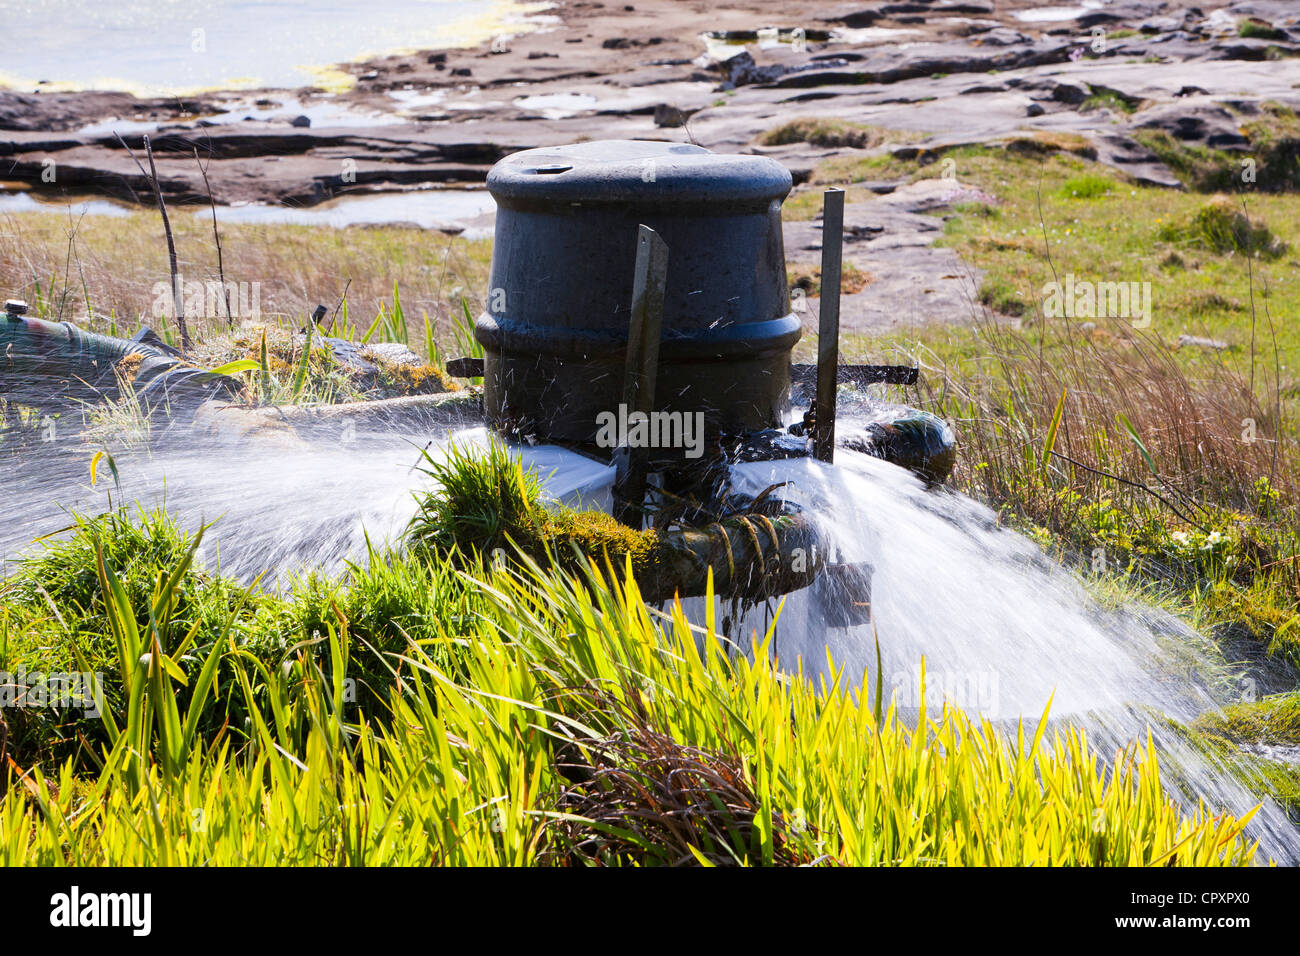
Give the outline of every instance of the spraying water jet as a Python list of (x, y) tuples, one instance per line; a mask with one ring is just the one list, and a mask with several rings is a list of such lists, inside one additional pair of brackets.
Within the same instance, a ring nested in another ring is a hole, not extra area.
[[(679, 556), (643, 584), (649, 600), (682, 597), (693, 620), (710, 571), (718, 594), (750, 605), (732, 631), (764, 630), (765, 598), (788, 594), (776, 650), (782, 666), (817, 672), (839, 665), (866, 689), (884, 683), (906, 704), (940, 691), (992, 720), (1035, 719), (1054, 693), (1054, 713), (1085, 725), (1105, 744), (1123, 745), (1152, 731), (1173, 762), (1188, 805), (1201, 798), (1242, 813), (1259, 798), (1166, 730), (1224, 702), (1211, 653), (1190, 629), (1152, 610), (1118, 615), (1099, 607), (1077, 580), (969, 499), (934, 489), (952, 466), (956, 438), (946, 424), (917, 410), (868, 402), (846, 388), (914, 381), (915, 370), (791, 365), (803, 321), (790, 306), (780, 228), (780, 205), (789, 188), (789, 174), (759, 156), (721, 157), (693, 147), (655, 143), (588, 143), (510, 156), (488, 182), (501, 207), (486, 309), (475, 327), (486, 358), (453, 363), (456, 374), (484, 377), (483, 406), (473, 391), (384, 403), (268, 409), (206, 404), (198, 420), (257, 420), (249, 435), (277, 427), (301, 442), (269, 456), (237, 438), (216, 467), (207, 441), (138, 463), (138, 484), (126, 496), (154, 493), (165, 475), (175, 488), (168, 502), (197, 517), (215, 516), (256, 543), (242, 555), (232, 550), (222, 567), (248, 577), (304, 559), (319, 567), (361, 551), (360, 519), (393, 533), (410, 517), (411, 447), (480, 421), (514, 441), (526, 464), (548, 475), (551, 496), (620, 513), (659, 532)], [(107, 366), (71, 327), (36, 323), (7, 317), (5, 360), (4, 391), (39, 406), (114, 394), (105, 372), (127, 354), (125, 340), (98, 344)], [(55, 512), (32, 503), (51, 489), (52, 475), (9, 497), (24, 506), (1, 545), (49, 531)], [(1278, 807), (1268, 803), (1254, 824), (1272, 857), (1293, 861), (1300, 842)], [(814, 436), (839, 407), (834, 467), (814, 456)], [(649, 254), (638, 268), (644, 226), (664, 244), (667, 262)], [(89, 498), (70, 476), (58, 490), (59, 502), (70, 507)], [(375, 440), (362, 451), (338, 438), (351, 431)], [(923, 656), (933, 680), (925, 690), (915, 681)], [(698, 415), (703, 422), (702, 442), (684, 426)], [(816, 401), (828, 381), (840, 401)], [(879, 631), (884, 667), (875, 667), (875, 631)], [(625, 426), (600, 435), (609, 414)]]

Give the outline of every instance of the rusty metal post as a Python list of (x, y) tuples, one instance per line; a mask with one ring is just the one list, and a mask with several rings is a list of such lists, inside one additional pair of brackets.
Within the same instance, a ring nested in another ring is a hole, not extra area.
[(814, 456), (822, 461), (832, 463), (835, 437), (836, 388), (839, 356), (839, 323), (843, 234), (844, 190), (837, 187), (826, 189), (824, 197), (821, 276), (819, 306), (818, 370), (816, 392), (816, 411), (814, 437)]
[[(629, 416), (636, 412), (648, 416), (655, 409), (655, 391), (667, 275), (668, 247), (654, 230), (643, 224), (638, 229), (634, 281), (623, 393), (623, 412)], [(624, 458), (614, 489), (614, 514), (621, 523), (640, 529), (642, 522), (641, 510), (645, 497), (647, 480), (645, 447), (619, 449)]]

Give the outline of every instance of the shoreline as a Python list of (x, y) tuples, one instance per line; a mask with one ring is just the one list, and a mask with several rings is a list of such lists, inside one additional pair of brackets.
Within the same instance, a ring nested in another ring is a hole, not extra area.
[[(909, 149), (936, 150), (1028, 132), (1084, 135), (1099, 159), (1140, 181), (1176, 186), (1172, 173), (1128, 135), (1149, 106), (1183, 105), (1210, 137), (1223, 133), (1220, 100), (1300, 102), (1300, 13), (1278, 2), (1280, 37), (1269, 41), (1237, 37), (1228, 3), (1115, 3), (1062, 21), (1025, 21), (1016, 16), (1042, 7), (1026, 0), (947, 0), (881, 5), (757, 0), (742, 10), (678, 0), (643, 0), (628, 4), (565, 2), (543, 12), (558, 21), (508, 39), (472, 47), (386, 56), (344, 65), (355, 87), (337, 95), (309, 88), (218, 92), (169, 101), (101, 91), (37, 94), (0, 91), (0, 151), (8, 160), (0, 182), (24, 184), (35, 199), (81, 195), (152, 205), (151, 188), (113, 133), (139, 152), (147, 133), (155, 149), (163, 193), (170, 203), (207, 203), (209, 197), (193, 153), (203, 156), (216, 203), (311, 206), (343, 196), (481, 184), (493, 163), (516, 150), (592, 139), (625, 138), (694, 141), (713, 150), (768, 153), (791, 168), (798, 185), (823, 158), (881, 151), (801, 142), (769, 147), (756, 142), (763, 133), (795, 118), (839, 118), (911, 134)], [(748, 41), (735, 59), (712, 62), (705, 54), (705, 32), (731, 32)], [(1097, 117), (1080, 115), (1090, 91), (1104, 90), (1118, 106), (1111, 131), (1096, 132)], [(804, 44), (753, 42), (760, 27), (804, 28)], [(1113, 37), (1101, 52), (1089, 48), (1097, 29)]]
[[(195, 100), (221, 94), (313, 89), (331, 93), (347, 92), (354, 81), (352, 67), (366, 61), (431, 51), (478, 47), (503, 34), (546, 27), (552, 0), (435, 0), (442, 15), (431, 16), (427, 0), (385, 0), (383, 16), (312, 15), (289, 21), (253, 0), (222, 0), (223, 17), (216, 20), (180, 3), (175, 13), (136, 11), (109, 18), (75, 17), (77, 0), (65, 0), (71, 21), (60, 24), (52, 55), (12, 58), (7, 68), (0, 68), (0, 90), (45, 94), (109, 93), (131, 95), (141, 102)], [(148, 34), (153, 37), (135, 52), (135, 62), (125, 69), (99, 55), (100, 45), (130, 46), (130, 37)], [(15, 26), (27, 47), (41, 45), (51, 20), (35, 23), (29, 9), (27, 22)], [(208, 56), (209, 49), (228, 51), (239, 48), (233, 55)]]

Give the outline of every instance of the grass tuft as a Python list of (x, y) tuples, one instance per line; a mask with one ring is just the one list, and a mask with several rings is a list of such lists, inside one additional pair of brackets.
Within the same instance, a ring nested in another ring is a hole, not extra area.
[(1243, 210), (1240, 203), (1226, 196), (1216, 196), (1202, 205), (1186, 222), (1164, 224), (1159, 234), (1162, 240), (1206, 248), (1220, 255), (1238, 253), (1270, 259), (1280, 258), (1287, 250), (1287, 244), (1279, 238), (1261, 221), (1250, 219)]
[(1094, 199), (1105, 196), (1112, 192), (1116, 187), (1115, 181), (1109, 177), (1095, 172), (1086, 172), (1069, 178), (1060, 188), (1059, 193), (1062, 197), (1078, 199)]
[(833, 118), (804, 118), (791, 121), (766, 132), (760, 136), (758, 142), (765, 146), (776, 146), (802, 142), (821, 147), (840, 148), (872, 149), (888, 142), (903, 142), (910, 138), (895, 131)]
[(1286, 35), (1285, 31), (1272, 25), (1266, 21), (1251, 18), (1242, 20), (1238, 25), (1238, 35), (1244, 39), (1279, 40), (1286, 40)]
[(1290, 693), (1267, 698), (1261, 701), (1236, 704), (1198, 718), (1191, 727), (1198, 732), (1218, 736), (1232, 743), (1287, 747), (1300, 747), (1300, 694)]
[(979, 301), (997, 313), (1012, 316), (1022, 316), (1030, 309), (1021, 294), (1006, 281), (993, 277), (988, 277), (982, 283), (978, 293)]
[(450, 445), (441, 459), (424, 453), (425, 464), (421, 469), (435, 484), (433, 492), (417, 496), (417, 512), (407, 529), (407, 539), (416, 550), (431, 554), (459, 553), (466, 555), (512, 549), (514, 541), (523, 545), (534, 541), (545, 520), (541, 481), (534, 471), (525, 469), (519, 456), (512, 455), (505, 445), (493, 440), (481, 449)]

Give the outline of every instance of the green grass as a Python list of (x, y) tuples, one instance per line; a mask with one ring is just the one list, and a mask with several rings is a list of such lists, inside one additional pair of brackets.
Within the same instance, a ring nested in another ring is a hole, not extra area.
[(1215, 735), (1235, 744), (1257, 744), (1290, 747), (1300, 746), (1300, 695), (1291, 693), (1267, 698), (1257, 702), (1242, 703), (1205, 715), (1196, 721), (1194, 728), (1201, 733)]
[(1286, 32), (1265, 22), (1247, 19), (1240, 22), (1238, 26), (1238, 35), (1244, 39), (1281, 40), (1286, 38)]
[[(1208, 203), (1204, 196), (1120, 182), (1083, 158), (1060, 152), (1043, 159), (1009, 150), (967, 149), (946, 154), (955, 160), (958, 178), (1000, 198), (997, 218), (955, 211), (946, 221), (944, 243), (955, 247), (965, 260), (991, 273), (991, 281), (1035, 298), (1056, 273), (1094, 281), (1151, 281), (1155, 332), (1172, 345), (1182, 333), (1225, 340), (1240, 347), (1249, 362), (1252, 317), (1248, 310), (1253, 299), (1257, 365), (1271, 364), (1272, 340), (1276, 334), (1281, 366), (1289, 370), (1300, 356), (1300, 329), (1283, 318), (1300, 308), (1300, 284), (1291, 254), (1247, 264), (1218, 243), (1190, 238), (1185, 231)], [(1249, 218), (1290, 248), (1300, 239), (1300, 195), (1244, 195)], [(1079, 179), (1109, 181), (1110, 190), (1085, 202), (1073, 196)], [(910, 176), (938, 176), (938, 164), (919, 166), (913, 163), (907, 168)], [(1248, 239), (1243, 247), (1262, 252), (1262, 244)], [(1224, 306), (1216, 309), (1210, 295), (1219, 295)], [(1288, 376), (1283, 378), (1283, 391), (1293, 387)]]
[(774, 146), (803, 142), (822, 147), (870, 149), (889, 143), (902, 143), (916, 139), (916, 135), (834, 118), (806, 118), (791, 121), (766, 132), (758, 138), (759, 145)]
[[(987, 273), (978, 296), (992, 310), (1019, 317), (1021, 325), (936, 326), (882, 336), (843, 337), (844, 361), (921, 364), (921, 386), (906, 399), (951, 421), (957, 429), (959, 458), (951, 483), (998, 510), (1003, 521), (1030, 534), (1051, 553), (1091, 574), (1097, 548), (1136, 596), (1158, 587), (1172, 608), (1232, 647), (1242, 637), (1260, 653), (1256, 666), (1279, 673), (1300, 661), (1300, 517), (1296, 512), (1300, 392), (1294, 370), (1300, 357), (1300, 331), (1285, 318), (1300, 309), (1293, 245), (1300, 236), (1300, 196), (1290, 193), (1244, 194), (1249, 223), (1240, 218), (1240, 201), (1132, 184), (1081, 156), (1079, 143), (1034, 141), (949, 151), (959, 180), (998, 197), (996, 217), (965, 206), (946, 210), (943, 242)], [(1046, 285), (1070, 275), (1079, 280), (1151, 282), (1152, 328), (1136, 329), (1124, 318), (1051, 319), (1041, 313)], [(1053, 450), (1101, 473), (1055, 458), (1044, 462), (1042, 450), (1064, 391), (1065, 400)], [(1227, 341), (1225, 353), (1175, 347), (1183, 334)], [(902, 174), (912, 178), (938, 175), (938, 164), (913, 164)], [(875, 179), (874, 167), (850, 172)]]
[(1203, 193), (1233, 190), (1240, 181), (1240, 158), (1221, 150), (1181, 142), (1163, 130), (1139, 130), (1134, 132), (1134, 139), (1147, 148), (1186, 185)]
[(1290, 192), (1300, 189), (1300, 118), (1293, 109), (1283, 104), (1271, 101), (1261, 104), (1260, 112), (1241, 115), (1240, 131), (1248, 140), (1248, 148), (1240, 152), (1222, 150), (1181, 142), (1163, 130), (1137, 130), (1133, 137), (1163, 161), (1188, 188), (1203, 192), (1233, 192), (1240, 191), (1274, 193)]
[[(0, 806), (0, 865), (500, 865), (561, 864), (1210, 865), (1250, 863), (1254, 853), (1239, 820), (1202, 810), (1184, 816), (1162, 789), (1155, 753), (1136, 741), (1106, 774), (1081, 733), (1039, 723), (1009, 735), (948, 708), (904, 726), (891, 704), (865, 701), (851, 689), (859, 676), (834, 671), (819, 683), (776, 671), (765, 638), (746, 656), (727, 652), (716, 634), (646, 608), (634, 591), (542, 571), (528, 563), (465, 580), (482, 625), (468, 638), (414, 638), (382, 655), (399, 675), (380, 702), (358, 702), (348, 689), (356, 641), (346, 612), (333, 610), (320, 637), (288, 648), (277, 665), (244, 650), (228, 619), (217, 639), (205, 644), (185, 622), (179, 593), (192, 570), (193, 547), (162, 568), (148, 597), (131, 597), (121, 575), (153, 577), (107, 554), (103, 536), (95, 539), (94, 584), (77, 586), (82, 598), (99, 594), (113, 649), (109, 666), (121, 697), (101, 715), (102, 733), (79, 761), (18, 763), (22, 776), (7, 768)], [(243, 719), (213, 727), (206, 717), (222, 696), (236, 700)], [(28, 626), (5, 601), (3, 649)], [(439, 656), (444, 642), (455, 647), (455, 672)], [(408, 594), (428, 583), (418, 578), (396, 589)]]
[(1137, 108), (1136, 104), (1110, 90), (1094, 88), (1092, 94), (1085, 99), (1079, 106), (1080, 112), (1085, 112), (1090, 110), (1107, 109), (1124, 114), (1133, 114)]
[[(291, 226), (235, 225), (222, 227), (226, 281), (258, 285), (259, 292), (236, 295), (233, 326), (215, 297), (208, 303), (216, 312), (188, 318), (194, 344), (187, 359), (200, 368), (214, 369), (236, 361), (256, 368), (236, 373), (246, 383), (242, 401), (263, 405), (346, 402), (448, 391), (459, 386), (443, 371), (447, 359), (483, 354), (472, 333), (490, 260), (491, 242), (446, 237), (432, 243), (424, 230), (354, 228), (341, 230)], [(57, 211), (10, 214), (0, 241), (0, 278), (10, 294), (28, 300), (32, 317), (73, 323), (89, 331), (127, 338), (147, 325), (174, 347), (178, 331), (169, 317), (155, 314), (157, 285), (167, 280), (165, 246), (157, 216), (142, 210), (118, 217), (87, 217), (73, 222)], [(127, 387), (122, 399), (64, 415), (90, 445), (139, 446), (157, 438), (154, 424)], [(375, 369), (361, 372), (338, 363), (317, 334), (307, 341), (301, 334), (317, 304), (327, 305), (323, 333), (361, 343), (398, 342), (412, 348), (421, 364), (406, 364), (371, 358)], [(209, 222), (179, 213), (172, 218), (185, 282), (215, 282), (218, 278)], [(0, 403), (0, 454), (17, 453), (38, 443), (42, 414)], [(128, 358), (115, 370), (128, 387), (136, 370)], [(242, 301), (261, 307), (255, 316), (238, 312)]]
[[(615, 572), (629, 561), (638, 579), (653, 567), (664, 571), (672, 556), (656, 529), (633, 530), (604, 512), (575, 510), (544, 498), (541, 479), (501, 442), (493, 440), (484, 448), (461, 448), (453, 445), (437, 459), (425, 452), (421, 470), (430, 480), (430, 488), (416, 493), (417, 509), (408, 526), (405, 539), (414, 554), (480, 570), (486, 561), (497, 564), (519, 553), (547, 567), (557, 567), (573, 572)], [(597, 562), (593, 570), (584, 554)]]
[[(174, 656), (186, 681), (195, 678), (209, 649), (222, 645), (269, 670), (280, 668), (297, 654), (318, 655), (330, 631), (346, 627), (353, 645), (349, 688), (355, 700), (372, 703), (385, 700), (396, 675), (388, 656), (415, 640), (429, 646), (428, 655), (449, 672), (455, 672), (454, 642), (478, 629), (478, 608), (461, 578), (448, 566), (421, 560), (418, 556), (372, 551), (364, 564), (349, 565), (338, 580), (311, 573), (290, 581), (279, 596), (241, 586), (212, 569), (184, 560), (198, 543), (198, 535), (183, 531), (164, 510), (76, 517), (71, 530), (16, 567), (1, 589), (0, 670), (46, 673), (105, 672), (119, 669), (111, 619), (115, 609), (98, 571), (100, 554), (135, 618), (125, 624), (147, 634), (162, 578), (178, 565), (185, 568), (168, 588), (167, 627), (159, 628), (160, 650)], [(10, 754), (32, 761), (71, 760), (82, 771), (94, 763), (95, 745), (104, 741), (101, 723), (77, 710), (19, 709), (10, 719)], [(205, 732), (230, 724), (241, 727), (248, 715), (223, 662), (216, 685), (228, 693), (215, 695), (196, 718)], [(109, 707), (118, 707), (130, 689), (123, 681), (107, 680), (104, 687)], [(220, 556), (214, 547), (210, 559), (215, 567)]]
[(532, 543), (538, 536), (546, 515), (540, 503), (542, 482), (533, 470), (526, 470), (501, 442), (492, 441), (482, 450), (452, 446), (445, 458), (435, 459), (425, 451), (422, 469), (433, 482), (434, 491), (418, 497), (418, 509), (407, 531), (413, 547), (425, 553), (449, 555), (455, 551), (468, 556), (478, 552), (484, 554)]
[(1005, 281), (995, 278), (987, 278), (981, 285), (978, 293), (979, 301), (995, 312), (1010, 316), (1019, 316), (1024, 314), (1029, 307), (1020, 293)]
[(1276, 237), (1266, 225), (1250, 218), (1244, 210), (1246, 204), (1235, 202), (1227, 197), (1219, 196), (1201, 206), (1184, 222), (1169, 222), (1160, 230), (1160, 238), (1181, 247), (1206, 249), (1218, 255), (1239, 254), (1272, 260), (1280, 258), (1287, 252), (1287, 244)]
[(1086, 172), (1069, 178), (1060, 188), (1059, 194), (1063, 197), (1088, 200), (1106, 196), (1116, 188), (1117, 184), (1111, 177), (1093, 172)]

